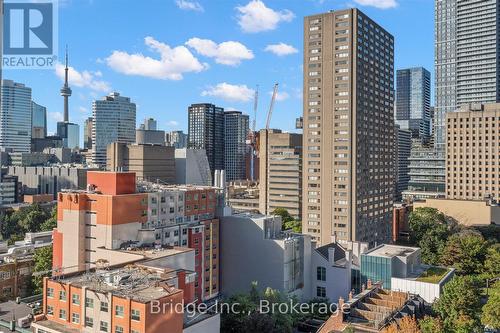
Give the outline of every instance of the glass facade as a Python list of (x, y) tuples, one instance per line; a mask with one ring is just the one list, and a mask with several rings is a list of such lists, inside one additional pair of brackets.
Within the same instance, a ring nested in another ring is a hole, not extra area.
[(383, 283), (383, 289), (391, 289), (392, 265), (392, 261), (390, 258), (374, 256), (369, 256), (361, 254), (361, 282), (366, 285), (369, 278), (372, 282), (372, 283), (381, 282)]
[(40, 105), (32, 101), (32, 138), (45, 138), (47, 135), (47, 111), (46, 107)]

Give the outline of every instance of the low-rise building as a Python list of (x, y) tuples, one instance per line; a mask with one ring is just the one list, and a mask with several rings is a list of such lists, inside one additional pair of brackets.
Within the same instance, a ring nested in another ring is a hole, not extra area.
[(397, 242), (404, 239), (408, 240), (410, 231), (409, 226), (409, 215), (413, 210), (413, 205), (404, 203), (398, 203), (394, 204), (393, 211), (392, 236), (392, 241), (396, 243)]
[(311, 254), (313, 250), (310, 236), (282, 231), (282, 222), (279, 216), (267, 216), (259, 214), (240, 213), (222, 217), (220, 228), (221, 257), (220, 262), (222, 294), (227, 295), (232, 295), (236, 293), (249, 291), (252, 282), (257, 281), (259, 288), (263, 289), (269, 287), (277, 290), (287, 295), (296, 296), (300, 299), (309, 300), (311, 293), (310, 288)]
[(481, 200), (462, 200), (440, 199), (425, 199), (427, 200), (417, 201), (413, 203), (414, 208), (428, 207), (437, 209), (448, 217), (456, 221), (462, 225), (469, 226), (477, 226), (493, 224), (500, 225), (500, 204), (491, 201)]
[(374, 281), (381, 284), (385, 289), (389, 290), (407, 292), (420, 295), (427, 303), (433, 303), (440, 295), (444, 286), (454, 275), (454, 269), (426, 265), (421, 263), (421, 252), (420, 248), (391, 245), (384, 244), (374, 248), (362, 254), (361, 255), (361, 279), (364, 284), (368, 281)]
[(179, 148), (181, 149), (175, 149), (175, 170), (176, 174), (175, 179), (175, 184), (181, 184), (204, 185), (209, 186), (213, 184), (209, 162), (205, 150), (203, 149)]
[(255, 213), (259, 213), (259, 187), (257, 182), (251, 181), (235, 181), (229, 183), (227, 187), (227, 192), (228, 202), (229, 206), (231, 206), (233, 210), (243, 212), (241, 211), (246, 211)]

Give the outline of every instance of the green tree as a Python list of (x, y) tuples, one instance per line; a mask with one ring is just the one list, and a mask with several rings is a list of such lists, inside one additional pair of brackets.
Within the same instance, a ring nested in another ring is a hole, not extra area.
[(496, 243), (488, 247), (484, 264), (484, 273), (491, 276), (492, 277), (496, 277), (500, 276), (500, 243)]
[(444, 214), (440, 213), (437, 209), (433, 208), (425, 207), (417, 208), (409, 214), (409, 224), (411, 231), (410, 235), (410, 239), (414, 245), (418, 245), (420, 241), (424, 238), (428, 231), (432, 229), (441, 224), (446, 226), (446, 220)]
[(55, 228), (57, 227), (57, 206), (52, 209), (50, 217), (43, 222), (40, 227), (40, 231), (51, 231)]
[(444, 332), (463, 333), (469, 333), (480, 327), (480, 292), (476, 282), (472, 278), (461, 276), (457, 276), (444, 286), (443, 292), (439, 299), (434, 303), (433, 308), (442, 320), (444, 328)]
[(52, 246), (44, 246), (46, 247), (37, 248), (34, 253), (34, 273), (38, 273), (45, 272), (44, 274), (36, 275), (32, 277), (32, 281), (33, 289), (34, 294), (40, 294), (43, 289), (43, 277), (51, 276), (51, 272), (48, 272), (52, 270)]
[(426, 316), (420, 320), (419, 321), (419, 325), (421, 333), (442, 333), (444, 330), (442, 321), (438, 318), (433, 317), (429, 316)]
[(497, 281), (490, 290), (490, 295), (486, 304), (482, 307), (481, 323), (484, 325), (494, 329), (500, 329), (500, 281)]
[(436, 224), (434, 227), (426, 232), (424, 237), (419, 241), (418, 245), (421, 249), (421, 259), (424, 263), (432, 265), (438, 265), (440, 262), (442, 252), (446, 245), (447, 240), (448, 236), (448, 230), (446, 225), (442, 224)]
[(302, 222), (298, 220), (292, 220), (294, 221), (289, 221), (283, 224), (283, 229), (286, 230), (291, 230), (296, 233), (302, 233)]
[(295, 221), (294, 220), (294, 219), (285, 208), (276, 208), (272, 213), (272, 215), (276, 215), (281, 216), (283, 224), (283, 225), (287, 222)]
[(469, 230), (452, 235), (448, 240), (442, 254), (441, 259), (442, 264), (456, 268), (456, 274), (463, 275), (480, 274), (483, 270), (483, 264), (485, 260), (488, 244), (484, 239), (481, 234)]

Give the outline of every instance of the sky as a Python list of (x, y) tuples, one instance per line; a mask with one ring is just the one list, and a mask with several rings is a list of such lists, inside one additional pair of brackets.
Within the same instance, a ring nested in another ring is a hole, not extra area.
[[(434, 0), (163, 0), (59, 0), (59, 58), (64, 59), (64, 46), (68, 44), (70, 61), (70, 85), (73, 91), (70, 101), (70, 121), (79, 123), (83, 133), (83, 121), (91, 115), (92, 101), (115, 91), (132, 99), (137, 105), (137, 124), (147, 117), (157, 118), (159, 130), (187, 130), (187, 107), (193, 103), (209, 102), (232, 110), (239, 110), (253, 117), (253, 99), (255, 87), (259, 86), (259, 102), (257, 116), (257, 129), (264, 128), (274, 83), (279, 83), (279, 92), (270, 126), (293, 132), (296, 118), (302, 115), (302, 74), (303, 16), (356, 6), (395, 36), (395, 69), (422, 66), (433, 72), (434, 54)], [(63, 80), (63, 65), (58, 65), (55, 70), (5, 70), (2, 77), (23, 83), (32, 88), (33, 100), (48, 108), (48, 132), (56, 132), (56, 122), (62, 119), (63, 100), (59, 93)]]

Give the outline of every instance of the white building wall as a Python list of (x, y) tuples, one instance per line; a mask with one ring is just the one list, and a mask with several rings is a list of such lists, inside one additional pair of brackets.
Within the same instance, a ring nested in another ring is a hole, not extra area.
[[(340, 296), (346, 299), (351, 289), (351, 278), (350, 269), (333, 266), (320, 254), (316, 251), (312, 250), (311, 269), (311, 297), (313, 298), (317, 297), (317, 286), (326, 288), (326, 296), (330, 302), (337, 302)], [(317, 267), (326, 267), (326, 281), (319, 281), (317, 278)]]
[(220, 331), (220, 314), (217, 314), (197, 323), (188, 327), (184, 329), (183, 328), (183, 333), (219, 333)]

